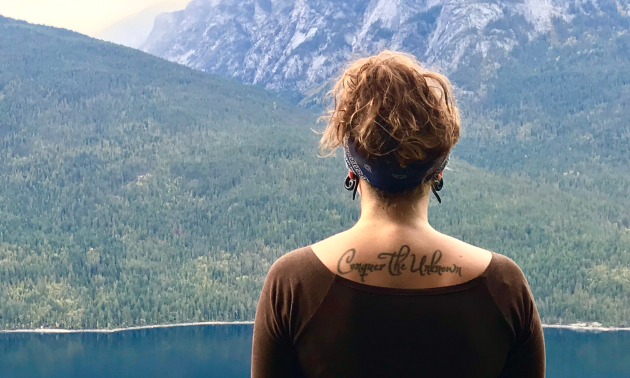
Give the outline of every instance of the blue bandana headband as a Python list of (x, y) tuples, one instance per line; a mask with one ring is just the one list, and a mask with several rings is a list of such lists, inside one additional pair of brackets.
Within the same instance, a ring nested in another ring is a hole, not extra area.
[(344, 140), (344, 156), (347, 168), (360, 178), (366, 181), (371, 185), (377, 188), (391, 192), (400, 192), (417, 187), (425, 182), (436, 178), (439, 173), (442, 172), (448, 163), (449, 157), (445, 156), (437, 161), (421, 163), (419, 162), (408, 164), (405, 168), (401, 167), (395, 159), (393, 154), (386, 155), (377, 159), (367, 159), (361, 156), (357, 151), (353, 140), (347, 137)]

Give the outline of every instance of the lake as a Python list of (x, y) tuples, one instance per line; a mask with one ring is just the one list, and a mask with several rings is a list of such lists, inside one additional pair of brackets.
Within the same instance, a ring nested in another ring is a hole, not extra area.
[[(23, 333), (0, 333), (0, 378), (58, 377), (69, 378), (89, 377), (94, 378), (115, 377), (119, 378), (206, 377), (240, 378), (249, 377), (252, 325), (210, 325), (133, 330), (114, 333), (81, 333), (59, 334)], [(545, 328), (547, 355), (547, 377), (598, 378), (630, 378), (630, 331), (588, 332), (563, 329)]]

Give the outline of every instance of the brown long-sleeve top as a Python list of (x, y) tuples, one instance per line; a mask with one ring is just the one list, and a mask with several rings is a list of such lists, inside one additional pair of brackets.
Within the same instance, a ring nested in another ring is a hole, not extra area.
[(331, 272), (308, 246), (291, 252), (280, 259), (272, 266), (264, 285), (258, 305), (254, 329), (252, 364), (252, 378), (283, 377), (522, 377), (534, 378), (544, 377), (545, 369), (544, 341), (541, 324), (529, 287), (521, 270), (512, 260), (494, 252), (491, 261), (484, 273), (469, 281), (452, 286), (426, 289), (397, 289), (372, 286), (352, 281)]

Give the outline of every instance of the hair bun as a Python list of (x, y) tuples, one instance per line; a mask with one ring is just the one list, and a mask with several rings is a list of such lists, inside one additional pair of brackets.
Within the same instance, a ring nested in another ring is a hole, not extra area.
[(342, 144), (345, 137), (349, 137), (356, 141), (357, 151), (366, 158), (371, 159), (393, 154), (402, 168), (413, 162), (431, 163), (447, 156), (459, 139), (460, 131), (459, 111), (455, 104), (451, 85), (448, 79), (441, 74), (423, 69), (418, 61), (413, 56), (398, 52), (384, 51), (377, 55), (355, 61), (345, 70), (328, 95), (333, 98), (333, 107), (327, 112), (328, 124), (320, 142), (320, 148), (331, 153)]

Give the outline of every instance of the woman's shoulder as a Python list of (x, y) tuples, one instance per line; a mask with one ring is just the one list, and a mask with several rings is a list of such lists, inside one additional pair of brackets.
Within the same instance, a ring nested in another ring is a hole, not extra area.
[(509, 257), (499, 253), (492, 252), (492, 260), (484, 274), (488, 282), (492, 283), (493, 285), (501, 288), (504, 290), (512, 290), (516, 289), (521, 290), (528, 285), (527, 280), (520, 266)]
[(495, 263), (495, 253), (491, 251), (475, 246), (445, 234), (438, 233), (436, 245), (439, 245), (443, 252), (451, 261), (455, 261), (457, 265), (467, 267), (464, 280), (469, 280), (486, 274), (491, 269), (491, 265)]
[(267, 280), (274, 280), (281, 281), (286, 284), (293, 284), (322, 279), (332, 279), (328, 270), (321, 264), (310, 246), (306, 246), (291, 251), (282, 256), (273, 263), (267, 275)]
[(509, 257), (502, 254), (474, 246), (454, 238), (448, 237), (454, 243), (453, 248), (456, 251), (463, 251), (465, 257), (467, 256), (468, 264), (473, 265), (477, 265), (477, 270), (482, 272), (478, 274), (484, 277), (491, 290), (498, 292), (505, 295), (511, 295), (514, 290), (519, 292), (528, 288), (527, 281), (523, 272), (517, 263)]
[(281, 326), (289, 337), (296, 337), (317, 309), (322, 302), (334, 280), (334, 276), (323, 265), (317, 263), (317, 258), (309, 246), (294, 250), (284, 255), (274, 262), (266, 278), (261, 294), (259, 308), (263, 308), (261, 313), (273, 313), (276, 318), (280, 320)]
[(291, 251), (283, 255), (276, 260), (272, 265), (270, 272), (279, 270), (284, 271), (282, 270), (292, 269), (304, 265), (309, 259), (309, 253), (311, 253), (311, 249), (310, 246), (306, 246)]
[(493, 252), (492, 262), (484, 274), (484, 280), (487, 288), (494, 300), (496, 304), (501, 310), (517, 337), (532, 324), (531, 322), (537, 315), (535, 302), (526, 278), (520, 267), (510, 258), (504, 255)]

